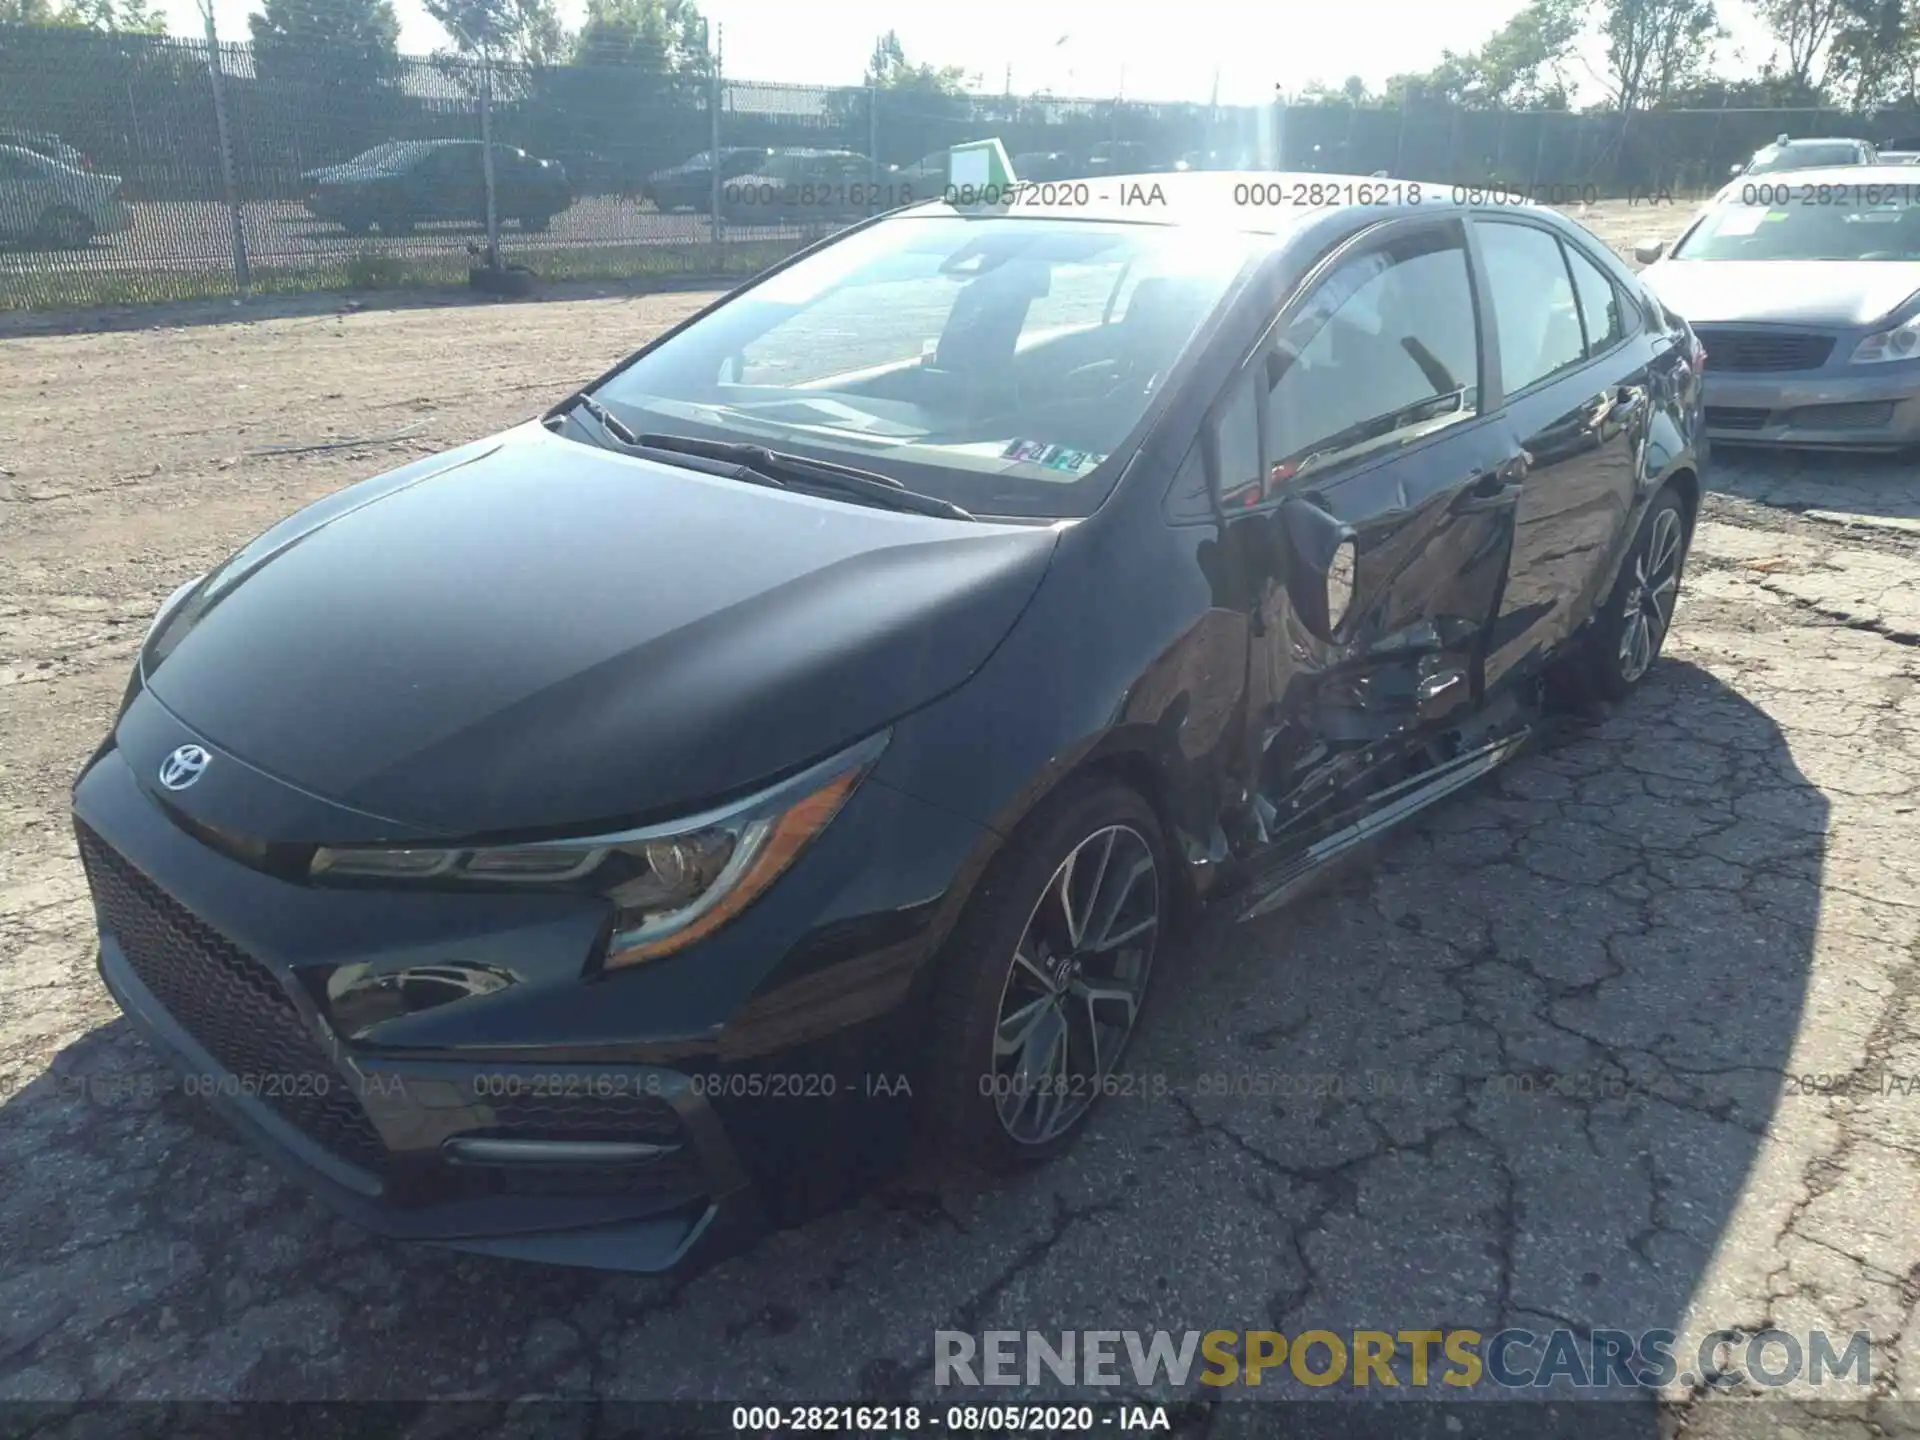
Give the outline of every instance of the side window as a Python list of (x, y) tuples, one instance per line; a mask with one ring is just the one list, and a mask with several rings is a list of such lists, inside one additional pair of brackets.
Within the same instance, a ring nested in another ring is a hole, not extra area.
[(1596, 265), (1572, 246), (1566, 246), (1566, 255), (1573, 277), (1586, 337), (1586, 354), (1590, 357), (1604, 353), (1625, 338), (1628, 329), (1618, 288)]
[(1585, 352), (1580, 319), (1560, 241), (1552, 234), (1529, 225), (1502, 221), (1476, 221), (1484, 256), (1498, 335), (1504, 392), (1515, 393), (1582, 362)]
[(1243, 376), (1220, 412), (1214, 434), (1216, 466), (1222, 506), (1229, 510), (1259, 503), (1265, 493), (1262, 470), (1258, 413), (1252, 376)]
[(1271, 467), (1266, 480), (1267, 491), (1311, 469), (1409, 441), (1477, 414), (1479, 349), (1471, 274), (1458, 226), (1440, 225), (1397, 238), (1343, 264), (1323, 281), (1286, 326), (1262, 366)]

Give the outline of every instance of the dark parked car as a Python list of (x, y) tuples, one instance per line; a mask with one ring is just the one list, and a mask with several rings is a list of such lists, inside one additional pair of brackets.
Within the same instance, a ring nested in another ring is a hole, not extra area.
[(865, 155), (850, 151), (791, 148), (770, 151), (758, 165), (722, 184), (721, 215), (731, 223), (791, 223), (811, 220), (840, 221), (863, 218), (913, 199), (924, 199), (939, 188), (896, 181), (895, 174)]
[(1022, 182), (1049, 182), (1077, 178), (1083, 173), (1084, 167), (1068, 152), (1024, 152), (1012, 158), (1011, 163), (1016, 178)]
[(1646, 676), (1668, 632), (1699, 495), (1699, 346), (1591, 234), (1547, 209), (1451, 206), (1446, 186), (1353, 208), (1236, 206), (1233, 189), (1290, 177), (1223, 173), (1168, 176), (1165, 206), (912, 207), (811, 248), (676, 327), (539, 419), (341, 491), (279, 524), (161, 606), (111, 732), (75, 783), (73, 814), (100, 925), (100, 971), (129, 1017), (251, 1141), (374, 1230), (504, 1255), (646, 1270), (693, 1262), (842, 1192), (921, 1127), (949, 1151), (1008, 1166), (1057, 1154), (1111, 1090), (1173, 922), (1203, 900), (1255, 915), (1285, 902), (1335, 860), (1516, 754), (1540, 721), (1545, 683), (1622, 698)]
[[(483, 148), (473, 140), (390, 141), (342, 163), (304, 173), (307, 209), (317, 218), (337, 223), (354, 235), (377, 227), (384, 235), (405, 234), (424, 221), (457, 221), (485, 225), (486, 197)], [(525, 229), (542, 230), (573, 202), (567, 172), (558, 162), (534, 157), (512, 146), (494, 145), (496, 213), (501, 222), (516, 221)]]
[[(704, 151), (677, 165), (655, 172), (647, 178), (641, 193), (643, 199), (651, 200), (662, 213), (683, 210), (707, 211), (712, 204), (713, 163), (709, 152)], [(773, 152), (767, 147), (729, 147), (720, 150), (720, 177), (723, 183), (751, 171)]]

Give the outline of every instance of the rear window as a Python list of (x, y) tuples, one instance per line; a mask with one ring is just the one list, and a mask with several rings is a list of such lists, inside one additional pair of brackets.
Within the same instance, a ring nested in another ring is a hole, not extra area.
[(1850, 143), (1795, 143), (1785, 146), (1770, 146), (1757, 153), (1748, 173), (1768, 173), (1773, 171), (1859, 163), (1863, 159), (1860, 147)]

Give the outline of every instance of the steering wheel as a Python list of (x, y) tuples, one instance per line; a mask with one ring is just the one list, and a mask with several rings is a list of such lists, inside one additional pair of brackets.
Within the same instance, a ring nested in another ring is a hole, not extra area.
[(1058, 384), (1062, 390), (1083, 390), (1090, 394), (1101, 395), (1110, 393), (1123, 383), (1127, 374), (1127, 367), (1118, 359), (1109, 357), (1087, 362), (1066, 371), (1060, 378)]

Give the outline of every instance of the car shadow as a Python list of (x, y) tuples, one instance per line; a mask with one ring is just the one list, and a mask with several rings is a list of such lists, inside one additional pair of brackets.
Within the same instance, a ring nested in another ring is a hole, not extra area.
[[(1125, 1078), (1079, 1146), (1046, 1168), (988, 1181), (924, 1156), (845, 1207), (686, 1279), (554, 1269), (387, 1243), (329, 1215), (171, 1087), (158, 1058), (118, 1019), (90, 1031), (0, 1109), (0, 1394), (10, 1398), (402, 1399), (587, 1394), (619, 1399), (956, 1399), (930, 1389), (934, 1331), (992, 1329), (1501, 1331), (1682, 1331), (1718, 1246), (1743, 1243), (1737, 1207), (1776, 1109), (1806, 1000), (1829, 810), (1768, 715), (1702, 668), (1667, 659), (1624, 708), (1556, 723), (1537, 751), (1418, 819), (1318, 896), (1245, 926), (1219, 907), (1164, 953)], [(1648, 1438), (1660, 1433), (1650, 1393), (1618, 1386), (1571, 1429), (1546, 1429), (1541, 1405), (1475, 1406), (1474, 1433)], [(1322, 1391), (1283, 1373), (1254, 1388), (1127, 1386), (1127, 1396), (1212, 1400), (1378, 1399), (1349, 1381)], [(1394, 1434), (1459, 1434), (1452, 1404), (1394, 1411)], [(1371, 1407), (1315, 1406), (1321, 1434), (1383, 1433)], [(1216, 1424), (1272, 1433), (1256, 1403), (1221, 1405)], [(1036, 1386), (961, 1395), (967, 1401), (1104, 1394)], [(1491, 1398), (1568, 1400), (1559, 1384)], [(1539, 1348), (1515, 1346), (1509, 1364), (1531, 1374)]]
[(1915, 464), (1915, 452), (1888, 454), (1792, 450), (1777, 447), (1716, 444), (1706, 474), (1711, 491), (1792, 511), (1827, 511), (1853, 519), (1920, 520), (1920, 465)]

